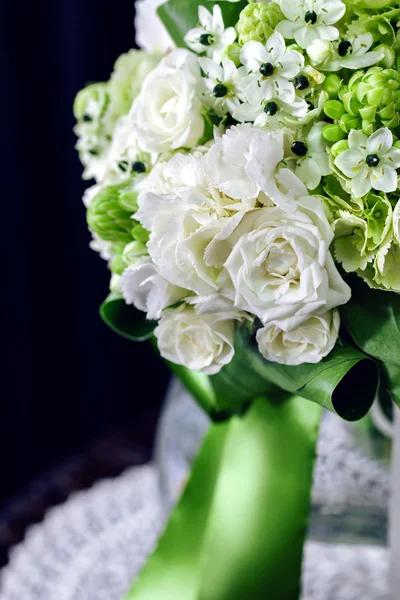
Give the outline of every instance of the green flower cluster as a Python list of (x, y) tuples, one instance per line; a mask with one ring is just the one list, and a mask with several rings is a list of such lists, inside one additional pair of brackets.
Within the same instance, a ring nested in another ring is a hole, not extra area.
[(74, 130), (78, 138), (77, 147), (81, 161), (85, 168), (84, 178), (102, 180), (106, 169), (105, 160), (109, 149), (116, 124), (120, 118), (128, 113), (134, 100), (139, 93), (145, 77), (156, 67), (161, 57), (138, 50), (132, 50), (119, 58), (115, 64), (114, 70), (109, 81), (105, 82), (90, 84), (78, 93), (74, 103), (74, 113), (77, 123)]
[[(393, 69), (384, 69), (380, 67), (373, 67), (365, 71), (358, 71), (353, 74), (347, 84), (339, 81), (336, 94), (338, 99), (327, 102), (324, 107), (325, 115), (334, 121), (336, 126), (327, 128), (324, 136), (329, 141), (335, 142), (345, 138), (352, 129), (360, 130), (369, 135), (381, 127), (387, 127), (396, 133), (400, 123), (400, 73)], [(333, 80), (338, 77), (330, 75), (325, 85), (334, 85)]]
[(241, 13), (237, 26), (238, 38), (240, 44), (242, 45), (249, 41), (256, 41), (265, 43), (270, 36), (274, 33), (274, 29), (279, 22), (284, 18), (279, 6), (276, 2), (266, 4), (262, 2), (254, 2), (245, 7)]
[(397, 194), (372, 191), (362, 198), (357, 199), (345, 192), (335, 176), (327, 176), (324, 181), (323, 189), (324, 195), (320, 197), (324, 201), (334, 229), (335, 237), (333, 250), (335, 258), (343, 267), (346, 272), (355, 272), (365, 280), (371, 287), (384, 290), (400, 292), (400, 248), (399, 244), (400, 238), (400, 205)]

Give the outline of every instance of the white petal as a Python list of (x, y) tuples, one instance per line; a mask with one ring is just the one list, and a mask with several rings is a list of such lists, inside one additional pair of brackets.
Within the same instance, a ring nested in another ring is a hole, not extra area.
[[(319, 38), (326, 39), (321, 36), (317, 30), (316, 26), (311, 26), (309, 27), (305, 25), (297, 29), (294, 33), (294, 38), (296, 42), (301, 48), (306, 49), (314, 40)], [(318, 28), (319, 29), (323, 29), (322, 28)]]
[(250, 70), (258, 70), (261, 64), (268, 61), (268, 55), (264, 45), (259, 42), (255, 41), (248, 41), (242, 48), (240, 55), (240, 60), (242, 64), (246, 66)]
[(322, 18), (323, 22), (328, 25), (332, 25), (338, 22), (342, 18), (346, 11), (346, 6), (339, 0), (329, 0), (325, 2), (321, 8), (321, 12), (324, 16)]
[(274, 87), (275, 93), (272, 95), (277, 95), (282, 101), (289, 104), (293, 102), (295, 98), (295, 89), (293, 83), (286, 80), (282, 78), (276, 78), (274, 82)]
[(205, 8), (204, 6), (200, 5), (198, 9), (198, 13), (199, 21), (201, 25), (207, 32), (211, 32), (212, 30), (213, 21), (213, 17), (210, 11)]
[(235, 120), (242, 122), (250, 122), (254, 120), (262, 109), (262, 107), (258, 108), (248, 102), (245, 102), (237, 107), (233, 115), (232, 115)]
[(356, 54), (362, 55), (366, 53), (371, 47), (373, 42), (373, 38), (372, 34), (367, 32), (363, 34), (359, 34), (350, 40), (352, 44), (353, 55)]
[(367, 149), (368, 153), (374, 153), (383, 154), (387, 152), (392, 149), (393, 143), (393, 136), (391, 131), (387, 128), (381, 128), (374, 133), (370, 136), (367, 142)]
[(200, 66), (206, 75), (206, 76), (211, 78), (215, 80), (224, 81), (224, 73), (222, 67), (216, 62), (209, 58), (203, 57), (199, 57), (199, 62)]
[[(280, 33), (284, 38), (289, 39), (294, 39), (296, 31), (302, 26), (302, 22), (281, 21), (276, 27), (276, 31)], [(288, 0), (291, 2), (294, 0)]]
[(396, 147), (393, 147), (390, 151), (385, 154), (382, 158), (388, 165), (394, 168), (400, 168), (400, 149)]
[(309, 190), (314, 190), (319, 184), (321, 180), (321, 172), (317, 163), (310, 157), (307, 157), (303, 160), (302, 160), (296, 169), (296, 175), (299, 177)]
[(285, 53), (286, 47), (284, 39), (279, 32), (275, 32), (267, 41), (266, 45), (266, 49), (269, 55), (269, 62), (275, 64), (283, 55)]
[(300, 71), (304, 65), (304, 58), (299, 52), (295, 51), (288, 51), (285, 55), (281, 57), (278, 64), (282, 70), (282, 75), (288, 79), (294, 78)]
[(322, 25), (316, 27), (317, 31), (317, 35), (322, 39), (326, 40), (331, 41), (335, 40), (339, 38), (339, 32), (337, 28), (330, 25), (322, 26)]
[(344, 173), (346, 177), (353, 178), (358, 176), (360, 172), (364, 170), (367, 166), (365, 162), (364, 157), (360, 152), (354, 149), (350, 149), (343, 152), (334, 160), (334, 164), (338, 167), (338, 169)]
[(211, 28), (212, 27), (210, 31), (215, 34), (220, 35), (224, 32), (224, 23), (221, 8), (219, 5), (215, 4), (213, 9), (212, 24)]
[(236, 41), (237, 35), (235, 30), (233, 27), (229, 27), (220, 35), (219, 42), (223, 49), (231, 44)]
[(369, 192), (371, 188), (371, 181), (369, 176), (368, 169), (365, 169), (356, 177), (352, 181), (352, 192), (356, 198), (361, 198), (365, 196)]
[(367, 145), (367, 140), (368, 140), (367, 136), (362, 133), (362, 132), (355, 130), (351, 130), (348, 140), (349, 146), (352, 149), (365, 151), (366, 153)]
[(397, 174), (395, 170), (387, 165), (383, 165), (373, 169), (371, 169), (371, 184), (374, 189), (386, 192), (387, 193), (396, 191), (398, 182)]
[(282, 12), (286, 18), (292, 21), (299, 16), (303, 17), (305, 12), (304, 8), (301, 3), (294, 0), (280, 0), (280, 7)]
[(371, 51), (361, 56), (350, 55), (341, 60), (341, 65), (346, 68), (353, 69), (358, 69), (367, 67), (375, 64), (384, 58), (384, 52)]

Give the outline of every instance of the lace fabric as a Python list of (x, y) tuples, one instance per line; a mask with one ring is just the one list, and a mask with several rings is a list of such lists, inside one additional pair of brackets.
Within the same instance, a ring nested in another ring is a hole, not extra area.
[[(170, 391), (160, 428), (157, 450), (159, 463), (131, 469), (117, 479), (100, 482), (89, 491), (76, 493), (63, 505), (53, 509), (42, 524), (31, 528), (24, 542), (12, 552), (10, 564), (2, 573), (0, 585), (0, 600), (121, 600), (155, 546), (173, 498), (177, 496), (187, 475), (190, 463), (208, 426), (208, 421), (192, 399), (175, 383)], [(342, 518), (344, 513), (363, 509), (367, 518), (376, 513), (386, 514), (389, 492), (389, 471), (384, 461), (374, 459), (356, 443), (352, 429), (338, 419), (328, 416), (322, 425), (313, 495), (313, 510)], [(387, 600), (388, 550), (382, 546), (365, 544), (353, 545), (310, 539), (306, 545), (303, 573), (302, 600)], [(159, 494), (160, 469), (162, 486)]]

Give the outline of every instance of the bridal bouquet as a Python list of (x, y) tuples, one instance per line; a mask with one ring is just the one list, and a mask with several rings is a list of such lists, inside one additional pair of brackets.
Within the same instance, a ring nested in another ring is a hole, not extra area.
[(264, 598), (287, 600), (298, 597), (300, 568), (321, 405), (352, 421), (365, 416), (373, 402), (391, 398), (400, 404), (400, 72), (400, 7), (392, 0), (284, 0), (257, 2), (242, 0), (169, 0), (154, 11), (159, 2), (143, 0), (138, 5), (138, 39), (145, 50), (133, 50), (119, 58), (109, 82), (89, 85), (77, 95), (75, 106), (77, 145), (86, 178), (96, 180), (84, 196), (93, 248), (107, 261), (111, 272), (110, 295), (100, 310), (105, 321), (116, 331), (132, 340), (152, 339), (163, 357), (215, 421), (196, 462), (192, 476), (158, 548), (129, 597), (192, 600)]

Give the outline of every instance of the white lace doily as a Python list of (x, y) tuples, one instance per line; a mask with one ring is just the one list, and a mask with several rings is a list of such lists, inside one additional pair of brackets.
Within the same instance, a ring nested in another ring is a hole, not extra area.
[[(117, 480), (103, 482), (88, 492), (78, 493), (63, 505), (52, 510), (43, 524), (32, 528), (23, 544), (13, 551), (9, 567), (4, 571), (1, 580), (0, 600), (120, 600), (129, 587), (155, 545), (161, 526), (161, 512), (157, 487), (157, 478), (155, 466), (133, 468)], [(313, 542), (307, 542), (305, 558), (303, 600), (384, 600), (386, 591), (387, 554), (384, 549), (362, 546), (329, 545)]]
[[(156, 543), (171, 498), (177, 495), (187, 474), (190, 462), (208, 426), (208, 420), (189, 396), (177, 385), (171, 389), (161, 425), (157, 447), (158, 465), (134, 468), (115, 480), (101, 482), (89, 491), (76, 494), (63, 505), (52, 510), (42, 524), (31, 528), (24, 542), (12, 552), (10, 564), (4, 571), (0, 580), (0, 600), (121, 600)], [(364, 516), (361, 529), (376, 515), (386, 515), (389, 493), (389, 473), (386, 463), (375, 458), (358, 444), (353, 429), (329, 414), (322, 424), (312, 504), (322, 513), (337, 515), (340, 521), (353, 512)], [(302, 600), (387, 600), (388, 553), (386, 549), (380, 546), (332, 544), (323, 543), (319, 541), (307, 541), (305, 553)], [(313, 515), (312, 526), (317, 530), (321, 521)], [(330, 531), (322, 529), (321, 539), (329, 539)], [(159, 494), (159, 471), (161, 475), (163, 494)]]

